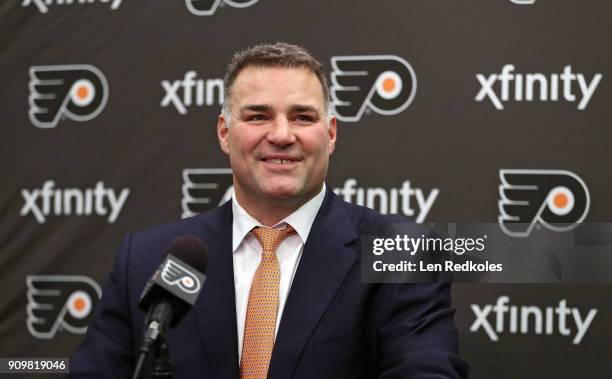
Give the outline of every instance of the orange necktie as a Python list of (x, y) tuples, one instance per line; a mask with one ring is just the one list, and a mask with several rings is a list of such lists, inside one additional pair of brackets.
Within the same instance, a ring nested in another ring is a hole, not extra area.
[(250, 289), (242, 350), (240, 369), (240, 379), (265, 379), (267, 375), (275, 339), (275, 333), (279, 299), (280, 268), (275, 251), (285, 237), (296, 232), (289, 224), (285, 229), (281, 230), (264, 227), (256, 227), (251, 231), (259, 241), (263, 248), (262, 259), (257, 269)]

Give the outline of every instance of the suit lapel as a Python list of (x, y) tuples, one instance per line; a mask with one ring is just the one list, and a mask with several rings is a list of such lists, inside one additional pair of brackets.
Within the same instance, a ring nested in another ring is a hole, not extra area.
[(280, 323), (270, 366), (268, 378), (291, 378), (302, 352), (311, 335), (350, 269), (358, 258), (354, 251), (350, 250), (345, 246), (359, 238), (340, 200), (329, 190), (313, 224), (295, 275)]
[(201, 226), (199, 232), (201, 237), (208, 246), (209, 252), (209, 262), (206, 281), (203, 287), (199, 300), (194, 307), (194, 312), (207, 356), (212, 378), (223, 379), (239, 378), (238, 351), (236, 317), (233, 263), (231, 244), (232, 232), (232, 223), (231, 200), (222, 206), (214, 210), (211, 214), (202, 216), (204, 221)]

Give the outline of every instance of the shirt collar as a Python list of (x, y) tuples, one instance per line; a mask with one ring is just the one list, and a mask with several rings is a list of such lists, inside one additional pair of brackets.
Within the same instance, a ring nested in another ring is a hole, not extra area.
[[(324, 182), (322, 190), (315, 196), (295, 211), (273, 226), (275, 228), (284, 224), (288, 224), (292, 226), (300, 237), (303, 243), (306, 241), (317, 213), (323, 202), (325, 195), (326, 186)], [(264, 226), (249, 214), (246, 210), (242, 208), (234, 196), (232, 196), (233, 227), (232, 240), (232, 251), (235, 252), (245, 237), (255, 226)]]

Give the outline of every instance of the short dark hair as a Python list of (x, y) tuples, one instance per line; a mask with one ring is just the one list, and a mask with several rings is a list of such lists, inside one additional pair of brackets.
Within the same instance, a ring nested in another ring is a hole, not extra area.
[(229, 100), (231, 96), (231, 89), (239, 73), (244, 69), (248, 67), (272, 67), (303, 68), (315, 74), (320, 83), (322, 88), (325, 107), (330, 113), (330, 97), (328, 84), (321, 63), (316, 59), (304, 48), (298, 45), (281, 42), (269, 44), (260, 44), (235, 53), (227, 67), (227, 69), (224, 79), (224, 110), (229, 113)]

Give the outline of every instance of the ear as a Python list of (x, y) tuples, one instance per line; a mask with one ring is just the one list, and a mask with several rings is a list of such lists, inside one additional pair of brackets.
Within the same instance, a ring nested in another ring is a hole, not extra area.
[(224, 117), (221, 113), (218, 118), (217, 129), (217, 135), (221, 150), (225, 153), (229, 155), (229, 145), (228, 141), (229, 133), (229, 128)]
[(328, 131), (329, 139), (328, 145), (329, 155), (332, 155), (335, 149), (336, 140), (337, 134), (337, 121), (335, 116), (331, 116), (328, 127)]

